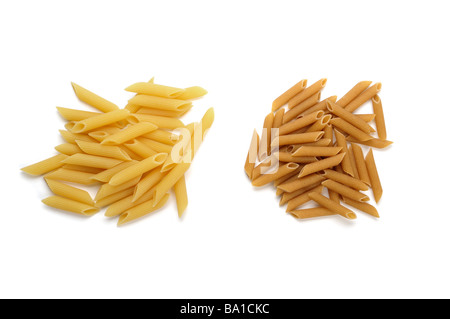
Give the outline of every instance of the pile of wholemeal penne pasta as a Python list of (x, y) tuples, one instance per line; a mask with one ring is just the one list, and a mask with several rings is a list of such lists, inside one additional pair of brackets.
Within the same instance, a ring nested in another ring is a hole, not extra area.
[[(155, 84), (153, 80), (146, 82), (136, 83), (128, 87), (127, 91), (137, 93), (122, 110), (116, 105), (78, 85), (72, 84), (77, 98), (100, 111), (94, 112), (58, 107), (59, 114), (67, 121), (64, 130), (59, 131), (65, 142), (55, 147), (59, 154), (35, 164), (22, 168), (24, 172), (33, 175), (43, 175), (49, 187), (54, 195), (42, 200), (47, 206), (88, 216), (95, 214), (102, 208), (107, 207), (105, 215), (109, 217), (119, 216), (118, 225), (129, 222), (159, 209), (165, 205), (172, 189), (175, 194), (179, 217), (185, 211), (188, 201), (184, 174), (189, 169), (191, 162), (207, 131), (213, 123), (214, 113), (212, 108), (207, 111), (200, 122), (185, 125), (179, 118), (189, 111), (193, 105), (191, 100), (206, 95), (206, 91), (200, 87), (191, 87), (184, 89)], [(94, 199), (82, 186), (99, 185)]]
[[(382, 187), (374, 160), (372, 148), (384, 148), (393, 143), (386, 139), (386, 129), (381, 101), (378, 95), (381, 89), (381, 83), (372, 84), (369, 80), (358, 83), (340, 99), (333, 95), (321, 100), (321, 92), (328, 80), (322, 79), (309, 86), (306, 80), (302, 80), (280, 96), (272, 103), (272, 111), (266, 116), (261, 137), (254, 131), (244, 170), (254, 186), (259, 187), (272, 183), (276, 188), (276, 194), (281, 197), (280, 205), (287, 205), (286, 211), (295, 217), (301, 219), (333, 215), (340, 215), (348, 219), (356, 219), (354, 208), (378, 218), (379, 215), (375, 207), (369, 204), (369, 196), (363, 193), (371, 188), (377, 204), (382, 195)], [(358, 114), (354, 112), (369, 100), (373, 106), (373, 114)], [(314, 207), (304, 208), (311, 203), (315, 203)], [(369, 147), (366, 157), (363, 148)], [(327, 189), (328, 197), (323, 195), (324, 189)], [(375, 129), (369, 124), (375, 121)]]

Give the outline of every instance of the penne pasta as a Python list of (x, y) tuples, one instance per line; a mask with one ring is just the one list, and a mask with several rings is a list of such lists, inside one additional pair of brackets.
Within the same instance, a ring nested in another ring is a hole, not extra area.
[(146, 193), (158, 183), (160, 182), (165, 175), (167, 175), (167, 172), (162, 172), (159, 170), (155, 169), (145, 174), (144, 176), (139, 182), (136, 186), (133, 193), (132, 202), (136, 201), (142, 196)]
[(350, 112), (347, 111), (343, 108), (336, 104), (331, 102), (332, 101), (327, 101), (327, 108), (331, 113), (344, 120), (358, 129), (362, 131), (367, 134), (369, 134), (375, 131), (371, 126), (367, 124), (364, 120)]
[(265, 118), (263, 126), (263, 131), (261, 137), (261, 144), (259, 149), (260, 151), (259, 157), (261, 158), (265, 158), (267, 156), (271, 154), (271, 143), (272, 141), (271, 132), (274, 119), (274, 115), (271, 111)]
[(352, 220), (357, 218), (356, 214), (352, 211), (349, 209), (330, 199), (329, 199), (322, 195), (316, 192), (312, 192), (308, 194), (311, 199), (321, 206), (330, 210), (348, 219)]
[(382, 103), (380, 97), (376, 94), (372, 99), (372, 103), (374, 114), (376, 115), (375, 120), (376, 127), (377, 129), (378, 137), (383, 140), (386, 140), (387, 137), (386, 128), (383, 109), (382, 107)]
[(343, 153), (338, 155), (326, 158), (313, 163), (308, 164), (304, 166), (299, 175), (299, 178), (330, 168), (335, 166), (341, 163), (346, 153)]
[(317, 131), (319, 132), (312, 132), (297, 134), (282, 135), (275, 138), (273, 142), (273, 146), (271, 147), (278, 146), (282, 146), (286, 145), (299, 144), (316, 142), (322, 138), (325, 132), (321, 131)]
[(51, 196), (42, 200), (45, 205), (58, 209), (75, 213), (86, 216), (92, 216), (100, 210), (96, 207), (79, 202), (66, 198), (58, 196)]
[(95, 129), (115, 123), (125, 119), (130, 115), (129, 111), (125, 109), (121, 109), (123, 110), (118, 110), (91, 117), (78, 122), (75, 125), (72, 129), (72, 133), (82, 133), (94, 130)]
[(57, 107), (57, 109), (59, 113), (65, 120), (70, 121), (78, 121), (83, 120), (90, 117), (96, 116), (101, 114), (102, 113), (95, 112), (85, 111), (67, 108), (61, 107)]
[(96, 174), (100, 173), (104, 171), (104, 169), (91, 167), (76, 165), (70, 164), (66, 164), (61, 167), (68, 170), (71, 170), (88, 173), (92, 174)]
[(131, 92), (148, 95), (156, 96), (166, 98), (176, 98), (180, 96), (185, 90), (183, 89), (177, 88), (146, 82), (139, 82), (129, 86), (124, 90)]
[(149, 122), (156, 125), (160, 128), (167, 129), (174, 129), (181, 128), (185, 126), (181, 120), (174, 118), (162, 116), (158, 116), (146, 114), (134, 114), (128, 117), (128, 121), (132, 124), (136, 124), (140, 122)]
[(252, 178), (252, 173), (253, 171), (258, 158), (259, 146), (260, 142), (258, 133), (257, 133), (255, 129), (254, 131), (247, 156), (246, 163), (245, 161), (244, 169), (247, 175), (251, 180)]
[(337, 155), (342, 149), (341, 147), (331, 147), (309, 146), (300, 146), (293, 154), (293, 156), (311, 156), (328, 157)]
[(154, 155), (158, 153), (158, 152), (149, 147), (148, 145), (137, 139), (134, 139), (125, 143), (122, 145), (130, 150), (143, 158), (147, 158)]
[(112, 158), (124, 161), (131, 161), (130, 156), (119, 147), (115, 146), (108, 146), (97, 143), (93, 143), (84, 141), (76, 141), (78, 146), (83, 152), (87, 154)]
[(308, 132), (320, 131), (324, 130), (325, 126), (328, 125), (332, 117), (332, 115), (328, 114), (326, 114), (318, 120), (305, 131)]
[(129, 209), (119, 216), (118, 225), (119, 226), (134, 220), (142, 217), (163, 207), (166, 203), (169, 197), (169, 194), (165, 194), (162, 198), (158, 203), (154, 204), (154, 199), (148, 201), (141, 204), (135, 206)]
[(339, 106), (344, 107), (346, 106), (369, 87), (372, 82), (370, 81), (362, 81), (358, 83), (340, 99), (335, 103), (339, 105)]
[(70, 164), (98, 168), (108, 169), (113, 167), (121, 163), (123, 161), (116, 159), (104, 157), (78, 153), (66, 158), (62, 162), (66, 164)]
[(312, 218), (330, 216), (335, 215), (337, 214), (327, 208), (321, 207), (313, 207), (315, 208), (303, 209), (291, 211), (289, 213), (296, 218), (301, 219), (307, 219)]
[(376, 116), (375, 114), (355, 114), (355, 115), (363, 120), (367, 123), (368, 123), (374, 120)]
[(330, 123), (337, 128), (347, 133), (351, 136), (355, 138), (360, 141), (367, 141), (371, 139), (373, 139), (373, 137), (355, 127), (341, 118), (334, 118), (330, 120)]
[(281, 162), (290, 162), (303, 164), (316, 162), (318, 158), (309, 156), (308, 157), (298, 156), (293, 156), (291, 153), (287, 152), (278, 152), (274, 153), (275, 157)]
[(186, 185), (185, 178), (184, 176), (178, 180), (174, 185), (174, 187), (173, 187), (176, 199), (178, 214), (178, 216), (180, 219), (186, 209), (188, 204), (188, 199)]
[(370, 179), (371, 185), (375, 200), (378, 203), (382, 196), (383, 191), (382, 187), (378, 173), (374, 158), (372, 149), (370, 149), (365, 159), (366, 165)]
[(287, 112), (285, 114), (283, 118), (283, 124), (290, 122), (292, 120), (300, 115), (313, 106), (319, 103), (321, 95), (321, 93), (317, 92), (305, 100), (294, 107), (293, 107)]
[(145, 107), (173, 111), (183, 111), (191, 107), (192, 103), (184, 100), (176, 99), (171, 99), (154, 96), (140, 94), (135, 96), (128, 101), (129, 103)]
[[(321, 184), (321, 180), (317, 182), (312, 184), (306, 187), (300, 188), (292, 192), (285, 192), (283, 191), (279, 204), (281, 206), (287, 203), (292, 199), (300, 195), (308, 192), (317, 187), (321, 188), (320, 192), (322, 191), (323, 187)], [(281, 189), (277, 188), (277, 191), (282, 191)], [(290, 180), (293, 181), (294, 179)]]
[(189, 100), (198, 98), (203, 96), (207, 94), (208, 92), (204, 88), (197, 86), (192, 86), (194, 87), (189, 87), (184, 89), (183, 93), (177, 97), (177, 99), (182, 100)]
[(290, 212), (294, 210), (298, 207), (312, 200), (309, 196), (309, 193), (314, 192), (320, 193), (324, 190), (322, 185), (319, 186), (317, 186), (314, 188), (305, 192), (298, 196), (291, 199), (287, 202), (287, 205), (286, 212)]
[(283, 183), (278, 186), (278, 188), (286, 192), (290, 193), (295, 191), (312, 185), (325, 180), (326, 179), (322, 176), (317, 174), (312, 174), (303, 178), (297, 178), (296, 180)]
[(342, 148), (341, 153), (345, 155), (342, 161), (341, 166), (344, 172), (348, 174), (353, 177), (355, 176), (348, 153), (349, 153), (346, 140), (344, 135), (335, 129), (334, 132), (335, 132), (336, 142), (337, 146)]
[(294, 163), (290, 163), (283, 165), (276, 170), (275, 172), (270, 174), (268, 173), (262, 175), (252, 181), (252, 185), (255, 186), (260, 187), (268, 184), (274, 181), (279, 178), (287, 175), (293, 171), (295, 171), (299, 166), (298, 164)]
[[(282, 108), (275, 112), (274, 119), (272, 127), (275, 128), (279, 128), (283, 123), (283, 118), (285, 113), (285, 109), (283, 108)], [(273, 136), (272, 139), (274, 138)]]
[(364, 155), (362, 149), (359, 145), (352, 143), (351, 146), (352, 151), (354, 155), (356, 166), (358, 172), (359, 178), (362, 182), (369, 186), (371, 186), (370, 178), (367, 169), (365, 162)]
[(305, 89), (307, 85), (307, 80), (301, 80), (301, 81), (297, 83), (273, 101), (272, 106), (272, 111), (275, 111), (279, 109), (295, 96)]
[(142, 135), (142, 137), (146, 138), (162, 143), (172, 146), (176, 144), (179, 140), (179, 136), (169, 131), (167, 131), (158, 129), (156, 130), (146, 134)]
[(329, 179), (322, 182), (322, 185), (335, 192), (345, 197), (358, 201), (368, 201), (370, 200), (368, 196), (354, 189), (330, 179)]
[(52, 192), (56, 195), (89, 205), (94, 207), (94, 202), (89, 193), (83, 190), (66, 184), (55, 180), (47, 179), (46, 177), (45, 181)]
[(327, 79), (321, 79), (305, 89), (296, 95), (288, 101), (288, 108), (291, 109), (324, 88), (327, 82)]
[(366, 191), (369, 189), (367, 185), (361, 181), (357, 179), (346, 174), (335, 171), (334, 170), (326, 169), (321, 175), (327, 179), (329, 179), (347, 186), (352, 188), (356, 190)]
[(376, 208), (368, 203), (356, 201), (349, 198), (343, 197), (343, 199), (344, 203), (349, 205), (355, 208), (372, 216), (378, 218), (380, 217), (378, 212)]
[(77, 97), (82, 101), (103, 112), (111, 112), (117, 110), (119, 110), (119, 107), (113, 103), (103, 98), (84, 88), (72, 82), (72, 86)]
[(351, 143), (357, 143), (371, 147), (378, 148), (380, 149), (385, 148), (389, 146), (394, 143), (392, 141), (384, 140), (376, 138), (366, 141), (361, 141), (351, 136), (349, 136), (348, 138), (347, 136), (347, 141)]
[(98, 191), (95, 198), (96, 201), (100, 200), (106, 197), (129, 188), (135, 186), (140, 182), (141, 176), (136, 177), (130, 180), (119, 185), (114, 186), (107, 183), (103, 184)]
[(69, 143), (65, 143), (57, 146), (54, 148), (60, 153), (69, 156), (79, 153), (80, 153), (84, 152), (77, 146), (79, 145)]
[(380, 92), (382, 85), (381, 83), (376, 83), (360, 94), (348, 104), (346, 105), (345, 109), (350, 112), (354, 112), (357, 109), (363, 104), (372, 98), (378, 93)]
[(59, 168), (64, 165), (64, 160), (68, 158), (68, 156), (64, 154), (59, 154), (52, 157), (46, 159), (39, 162), (22, 168), (21, 170), (28, 174), (33, 175), (42, 175), (52, 171)]
[(324, 115), (324, 111), (317, 111), (317, 112), (309, 114), (309, 115), (302, 117), (290, 122), (283, 125), (279, 128), (279, 135), (285, 135), (291, 133), (295, 131), (303, 128), (313, 123), (319, 119)]
[(135, 187), (130, 187), (130, 188), (123, 190), (105, 197), (101, 199), (96, 201), (95, 206), (95, 207), (102, 208), (108, 206), (121, 200), (124, 198), (128, 197), (133, 194), (134, 188)]
[(96, 140), (87, 135), (83, 134), (78, 134), (63, 130), (59, 130), (60, 133), (62, 137), (65, 141), (69, 143), (76, 144), (76, 140), (81, 140), (89, 142), (96, 142)]
[(162, 143), (149, 139), (141, 137), (138, 137), (137, 140), (138, 141), (144, 144), (149, 148), (159, 153), (165, 153), (170, 154), (172, 150), (173, 147), (169, 145)]
[(116, 133), (109, 136), (100, 143), (103, 145), (107, 145), (111, 146), (115, 145), (119, 145), (143, 135), (156, 130), (157, 126), (151, 123), (142, 122), (136, 124), (130, 125), (126, 128)]
[(115, 202), (110, 205), (109, 206), (105, 212), (105, 216), (108, 217), (113, 217), (118, 216), (127, 210), (133, 207), (152, 199), (154, 195), (154, 191), (155, 190), (151, 189), (140, 198), (134, 202), (132, 201), (133, 195), (128, 196), (121, 199)]
[(355, 160), (353, 149), (351, 145), (348, 149), (348, 155), (352, 169), (352, 171), (354, 174), (354, 178), (359, 179), (360, 179), (360, 177), (357, 169), (356, 162), (356, 158)]
[(327, 109), (327, 101), (336, 102), (337, 96), (331, 96), (321, 101), (315, 105), (308, 109), (300, 115), (304, 116), (308, 115), (314, 112), (321, 111), (326, 111)]
[(115, 166), (110, 169), (105, 170), (92, 176), (92, 180), (101, 182), (106, 183), (108, 183), (111, 178), (116, 174), (121, 171), (131, 166), (135, 165), (138, 162), (134, 160), (126, 162), (123, 162)]
[(186, 110), (180, 111), (173, 111), (157, 109), (144, 107), (137, 106), (133, 105), (134, 106), (129, 108), (132, 109), (137, 109), (137, 111), (130, 113), (134, 113), (146, 115), (160, 116), (165, 117), (169, 117), (173, 118), (176, 117), (180, 117), (190, 110), (190, 108)]
[(156, 206), (167, 192), (171, 189), (178, 180), (183, 177), (185, 173), (190, 167), (190, 163), (179, 163), (170, 171), (162, 179), (155, 187), (154, 201), (152, 205)]

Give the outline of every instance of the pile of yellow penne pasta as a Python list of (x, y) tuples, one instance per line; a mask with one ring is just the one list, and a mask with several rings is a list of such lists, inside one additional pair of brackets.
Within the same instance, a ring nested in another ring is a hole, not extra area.
[[(306, 79), (301, 81), (273, 101), (271, 112), (266, 116), (261, 137), (254, 131), (244, 170), (254, 186), (258, 187), (273, 183), (280, 198), (280, 206), (287, 204), (286, 212), (300, 219), (333, 215), (340, 215), (348, 219), (356, 219), (356, 214), (350, 209), (345, 204), (378, 218), (379, 215), (375, 207), (369, 204), (369, 196), (363, 193), (371, 188), (377, 204), (382, 195), (382, 188), (373, 155), (372, 148), (384, 148), (392, 144), (386, 137), (386, 129), (381, 101), (378, 95), (381, 89), (381, 82), (371, 86), (371, 81), (361, 81), (339, 100), (336, 95), (321, 100), (321, 93), (328, 79), (321, 79), (308, 87)], [(368, 101), (372, 102), (374, 114), (355, 114), (354, 112)], [(311, 208), (301, 208), (311, 201), (318, 204)], [(364, 145), (370, 148), (365, 158), (362, 147), (358, 144)], [(323, 187), (327, 188), (328, 197), (322, 195)], [(376, 130), (369, 123), (374, 120)], [(378, 137), (372, 135), (376, 132)]]
[[(155, 84), (153, 79), (148, 82), (136, 83), (125, 89), (136, 94), (123, 109), (80, 86), (72, 83), (76, 96), (82, 101), (101, 112), (94, 112), (58, 107), (59, 114), (67, 121), (65, 126), (66, 130), (59, 130), (66, 143), (56, 146), (58, 155), (21, 169), (30, 175), (43, 175), (49, 187), (54, 195), (42, 200), (47, 206), (88, 216), (95, 214), (102, 208), (107, 207), (105, 215), (109, 217), (119, 216), (118, 225), (124, 224), (148, 214), (164, 206), (169, 197), (169, 191), (173, 189), (176, 199), (178, 214), (180, 218), (187, 206), (188, 201), (184, 174), (189, 169), (191, 162), (207, 131), (214, 121), (214, 112), (212, 108), (207, 111), (200, 122), (184, 125), (179, 118), (192, 108), (192, 99), (198, 98), (208, 93), (203, 88), (195, 86), (184, 89)], [(95, 198), (77, 185), (100, 185)]]

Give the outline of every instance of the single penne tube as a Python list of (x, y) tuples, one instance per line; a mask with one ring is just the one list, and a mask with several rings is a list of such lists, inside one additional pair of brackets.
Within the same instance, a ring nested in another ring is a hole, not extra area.
[(109, 136), (100, 143), (103, 145), (108, 145), (110, 146), (119, 145), (143, 135), (156, 130), (157, 126), (151, 123), (146, 122), (142, 122), (136, 124), (130, 125), (126, 128), (116, 133)]
[(244, 167), (244, 170), (249, 178), (250, 179), (252, 179), (252, 173), (258, 158), (259, 145), (260, 143), (259, 136), (256, 130), (254, 130), (252, 138), (249, 149)]
[(174, 145), (179, 141), (179, 136), (169, 131), (158, 129), (148, 133), (141, 136), (145, 138), (146, 138), (162, 143), (173, 146)]
[(363, 182), (362, 181), (350, 176), (346, 174), (341, 173), (334, 170), (326, 169), (321, 175), (326, 178), (335, 181), (352, 188), (356, 190), (366, 191), (369, 189), (367, 185)]
[(77, 146), (79, 145), (69, 143), (65, 143), (57, 146), (55, 148), (59, 153), (64, 154), (68, 156), (74, 155), (75, 154), (84, 152)]
[(199, 98), (207, 94), (208, 92), (204, 88), (197, 86), (193, 86), (191, 87), (185, 88), (182, 94), (177, 97), (177, 99), (182, 100), (189, 100)]
[(63, 130), (59, 130), (60, 133), (62, 137), (65, 141), (69, 143), (76, 144), (76, 140), (81, 140), (91, 142), (96, 142), (96, 140), (89, 136), (85, 134), (80, 134), (74, 133), (67, 131)]
[(299, 167), (295, 170), (286, 175), (276, 179), (273, 184), (276, 187), (281, 184), (285, 182), (291, 178), (297, 178), (297, 176), (299, 172), (303, 166), (304, 165), (299, 165)]
[(275, 128), (279, 128), (283, 123), (283, 118), (285, 113), (285, 109), (283, 108), (282, 108), (275, 112), (274, 117), (273, 123), (272, 127)]
[(289, 200), (287, 205), (286, 212), (290, 212), (294, 210), (296, 208), (310, 201), (311, 199), (308, 194), (312, 192), (322, 193), (321, 192), (323, 191), (323, 187), (324, 186), (320, 185), (297, 196)]
[(173, 146), (172, 146), (162, 143), (149, 139), (142, 137), (138, 137), (136, 140), (144, 144), (151, 149), (159, 153), (165, 153), (170, 154), (172, 150)]
[(317, 161), (317, 159), (318, 158), (309, 156), (305, 157), (301, 156), (293, 156), (291, 153), (287, 152), (277, 152), (273, 154), (278, 158), (279, 162), (286, 162), (286, 163), (290, 162), (302, 164), (312, 163)]
[(190, 167), (190, 163), (179, 163), (170, 171), (163, 178), (155, 187), (154, 201), (153, 205), (156, 206), (167, 192), (171, 189), (178, 180), (183, 177), (185, 173)]
[(69, 157), (70, 156), (68, 156), (64, 154), (60, 154), (56, 155), (36, 163), (22, 168), (21, 170), (28, 174), (33, 175), (42, 175), (52, 171), (59, 168), (65, 164), (63, 161)]
[(277, 187), (284, 191), (290, 193), (300, 189), (303, 188), (310, 186), (318, 182), (322, 182), (326, 179), (322, 176), (317, 174), (312, 174), (303, 178), (297, 178), (297, 180), (290, 181), (284, 182)]
[(306, 131), (307, 132), (321, 131), (324, 130), (325, 126), (327, 126), (332, 118), (332, 115), (330, 114), (326, 114), (309, 127)]
[(299, 104), (292, 108), (287, 112), (284, 115), (283, 120), (283, 124), (290, 122), (292, 120), (300, 115), (313, 106), (319, 103), (321, 95), (321, 93), (317, 92)]
[(308, 115), (314, 112), (321, 111), (326, 111), (327, 109), (327, 101), (336, 102), (337, 96), (331, 96), (321, 101), (315, 105), (303, 112), (301, 115), (304, 116)]
[(138, 94), (132, 98), (128, 102), (131, 104), (139, 105), (140, 106), (158, 109), (174, 111), (183, 111), (186, 109), (191, 107), (192, 103), (184, 100), (175, 99), (171, 99), (154, 96)]
[(88, 118), (81, 121), (78, 121), (72, 129), (72, 133), (82, 133), (94, 130), (98, 128), (112, 124), (120, 121), (126, 119), (130, 114), (129, 110), (124, 109), (120, 109), (122, 110), (117, 110), (106, 113)]
[(123, 162), (117, 159), (91, 155), (78, 153), (68, 157), (61, 162), (68, 164), (78, 165), (99, 168), (108, 169), (113, 167)]
[(324, 111), (318, 111), (297, 119), (288, 123), (282, 125), (279, 129), (279, 135), (286, 135), (295, 131), (303, 128), (315, 122), (319, 119), (324, 115)]
[(275, 138), (272, 144), (272, 147), (288, 145), (295, 144), (299, 144), (316, 142), (322, 138), (325, 132), (321, 131), (316, 131), (318, 132), (312, 132), (297, 134), (282, 135)]
[(137, 139), (132, 140), (124, 143), (123, 146), (127, 148), (133, 152), (137, 154), (143, 158), (147, 158), (154, 155), (158, 153), (158, 152), (149, 147), (148, 145)]
[(45, 180), (48, 186), (54, 194), (59, 196), (83, 203), (87, 205), (94, 206), (94, 202), (93, 200), (87, 191), (68, 185), (59, 181), (48, 179), (46, 178)]
[[(299, 196), (300, 195), (306, 193), (319, 186), (323, 189), (323, 186), (321, 185), (321, 181), (320, 181), (306, 187), (300, 188), (292, 192), (285, 192), (283, 191), (279, 204), (281, 206), (287, 203), (292, 199)], [(277, 188), (277, 191), (282, 191), (281, 189)]]
[(120, 215), (118, 222), (118, 227), (124, 224), (132, 221), (142, 217), (161, 208), (166, 204), (170, 194), (165, 194), (158, 203), (154, 204), (154, 198), (148, 201), (141, 204), (135, 206), (129, 209)]
[(123, 162), (115, 166), (110, 169), (104, 170), (105, 171), (99, 173), (92, 176), (93, 181), (99, 181), (104, 183), (108, 183), (109, 181), (114, 175), (128, 167), (132, 166), (137, 163), (136, 159), (131, 161)]
[(363, 120), (367, 123), (368, 123), (374, 120), (376, 116), (375, 114), (355, 114), (355, 115)]
[(187, 207), (188, 203), (187, 189), (186, 188), (185, 176), (184, 176), (178, 180), (174, 185), (173, 189), (175, 194), (177, 207), (178, 215), (180, 219)]
[(312, 208), (304, 209), (290, 211), (289, 213), (293, 216), (298, 219), (305, 219), (321, 217), (336, 215), (337, 214), (327, 208), (321, 207), (316, 207)]
[(105, 216), (108, 217), (113, 217), (118, 216), (127, 210), (135, 206), (143, 203), (153, 198), (154, 194), (154, 189), (151, 189), (140, 198), (134, 202), (132, 200), (133, 196), (132, 194), (128, 196), (116, 201), (110, 205), (109, 206), (105, 212)]
[[(137, 106), (139, 110), (130, 113), (134, 113), (147, 115), (160, 116), (174, 118), (178, 118), (182, 116), (187, 111), (191, 109), (189, 109), (182, 111), (173, 111), (150, 108), (149, 108)], [(134, 110), (137, 107), (133, 107)]]
[(310, 156), (316, 157), (314, 156), (327, 157), (334, 156), (338, 154), (342, 149), (341, 147), (330, 147), (310, 146), (301, 146), (292, 154), (295, 158), (295, 156), (305, 157)]
[(90, 117), (96, 116), (101, 114), (102, 113), (95, 112), (85, 111), (74, 109), (61, 107), (57, 107), (57, 109), (59, 113), (65, 120), (70, 121), (78, 121), (83, 120)]
[(370, 199), (368, 196), (354, 189), (330, 179), (329, 179), (322, 182), (322, 185), (341, 195), (354, 200), (359, 201), (369, 201)]
[(365, 159), (366, 165), (370, 179), (372, 191), (374, 195), (375, 201), (378, 203), (382, 196), (383, 191), (378, 172), (374, 158), (372, 149), (370, 149)]
[[(330, 146), (331, 142), (331, 139), (327, 138), (322, 138), (316, 142), (310, 143), (304, 143), (300, 145), (295, 145), (299, 147), (296, 147), (297, 150), (300, 146), (313, 146), (322, 147), (326, 147)], [(324, 137), (326, 133), (324, 130)]]
[(347, 142), (344, 135), (342, 133), (335, 129), (336, 144), (338, 147), (342, 147), (341, 153), (345, 154), (345, 155), (342, 161), (341, 166), (345, 173), (346, 173), (353, 177), (355, 176), (348, 153), (348, 149)]
[(336, 103), (342, 107), (346, 106), (352, 101), (369, 87), (372, 82), (370, 81), (362, 81), (358, 83), (340, 99), (336, 102)]
[(272, 111), (275, 111), (279, 109), (295, 96), (305, 89), (307, 85), (307, 80), (304, 79), (297, 83), (273, 101), (272, 106)]
[(320, 160), (316, 162), (305, 165), (301, 171), (299, 175), (299, 178), (304, 177), (308, 175), (316, 173), (326, 169), (331, 168), (341, 163), (346, 153), (342, 153), (335, 156), (330, 157)]
[(95, 202), (95, 207), (102, 208), (110, 205), (123, 199), (124, 198), (128, 197), (133, 194), (134, 188), (135, 187), (130, 187), (130, 188), (123, 190), (105, 197)]
[(117, 173), (109, 180), (109, 184), (115, 186), (119, 185), (139, 176), (163, 164), (167, 157), (167, 153), (158, 153), (135, 164), (122, 170)]
[(346, 111), (353, 112), (366, 102), (373, 98), (376, 94), (380, 92), (382, 85), (381, 83), (376, 83), (360, 94), (348, 104), (345, 107)]
[(101, 143), (104, 140), (109, 136), (118, 132), (120, 132), (120, 128), (116, 127), (106, 126), (108, 127), (103, 127), (98, 130), (90, 132), (87, 134), (91, 137), (96, 141)]
[(255, 186), (260, 187), (268, 184), (283, 176), (285, 176), (294, 171), (299, 167), (299, 165), (295, 163), (289, 163), (279, 167), (275, 172), (268, 174), (269, 173), (263, 174), (254, 180), (252, 181), (252, 185)]
[(125, 89), (126, 91), (133, 92), (138, 94), (142, 94), (156, 96), (166, 98), (176, 98), (182, 94), (185, 90), (183, 89), (172, 87), (157, 84), (146, 82), (140, 82), (132, 84)]
[(365, 202), (362, 202), (356, 201), (346, 197), (343, 197), (343, 199), (344, 203), (349, 205), (355, 208), (372, 216), (378, 218), (380, 217), (378, 212), (376, 208), (373, 206)]
[(384, 115), (382, 104), (380, 97), (376, 94), (372, 99), (372, 101), (373, 111), (376, 116), (375, 118), (375, 122), (377, 130), (378, 137), (383, 140), (386, 140), (387, 137), (385, 120)]
[(321, 206), (330, 210), (348, 219), (352, 220), (357, 218), (356, 214), (352, 211), (349, 209), (330, 199), (316, 192), (312, 192), (308, 194), (311, 199)]
[(131, 161), (130, 156), (120, 148), (116, 146), (108, 146), (97, 143), (93, 143), (84, 141), (76, 141), (77, 144), (82, 151), (87, 154), (112, 158), (118, 159), (124, 161)]
[(288, 108), (291, 109), (297, 105), (304, 101), (310, 97), (324, 88), (327, 82), (327, 79), (321, 79), (310, 86), (306, 88), (292, 98), (288, 101)]
[(270, 155), (271, 147), (271, 143), (272, 139), (271, 135), (271, 131), (274, 119), (274, 115), (271, 111), (265, 118), (263, 126), (263, 131), (261, 137), (261, 139), (259, 149), (260, 153), (259, 156), (260, 158), (264, 158), (269, 155)]
[(119, 110), (119, 107), (113, 103), (103, 98), (84, 88), (72, 82), (72, 86), (76, 95), (80, 100), (105, 113), (117, 110)]
[(132, 124), (136, 124), (140, 122), (149, 122), (159, 127), (159, 128), (168, 129), (175, 129), (180, 128), (185, 126), (181, 120), (174, 118), (162, 116), (158, 116), (145, 114), (134, 114), (127, 117), (128, 121)]
[(165, 175), (169, 172), (161, 172), (161, 171), (157, 169), (153, 169), (153, 170), (145, 174), (136, 186), (133, 193), (132, 202), (136, 201), (142, 196), (146, 193), (152, 188), (159, 182), (160, 182)]
[(98, 191), (95, 197), (96, 202), (97, 201), (102, 199), (113, 194), (124, 190), (137, 185), (141, 178), (141, 176), (138, 176), (126, 182), (116, 186), (111, 185), (108, 183), (103, 184)]
[(337, 104), (330, 101), (327, 101), (327, 109), (333, 114), (341, 118), (350, 124), (367, 134), (369, 134), (376, 131), (370, 126), (364, 120), (350, 112), (349, 112)]
[(385, 148), (389, 146), (394, 143), (392, 141), (384, 140), (378, 138), (374, 138), (370, 140), (366, 141), (361, 141), (351, 136), (349, 136), (348, 138), (347, 136), (347, 141), (352, 143), (356, 143), (364, 145), (371, 147), (378, 148), (380, 149)]
[(350, 161), (350, 162), (354, 175), (353, 177), (357, 179), (360, 179), (360, 177), (357, 169), (356, 162), (354, 155), (353, 149), (351, 145), (348, 149), (348, 154)]
[(341, 118), (334, 118), (330, 120), (330, 122), (333, 126), (347, 133), (351, 136), (355, 138), (360, 141), (367, 141), (371, 139), (373, 139), (373, 137), (357, 128), (351, 124)]
[(70, 164), (66, 164), (61, 167), (68, 170), (70, 170), (82, 172), (93, 174), (97, 174), (103, 172), (104, 170), (105, 169), (91, 167), (76, 165)]
[(99, 210), (98, 208), (87, 204), (83, 203), (70, 199), (54, 195), (56, 196), (51, 196), (42, 200), (45, 205), (58, 209), (75, 213), (86, 216), (90, 216), (98, 212)]
[(202, 139), (203, 139), (207, 132), (211, 127), (214, 121), (215, 116), (214, 112), (214, 108), (209, 108), (205, 113), (202, 118), (201, 122), (202, 128)]
[(45, 176), (46, 179), (49, 179), (70, 182), (85, 185), (92, 185), (98, 183), (98, 181), (90, 179), (96, 174), (90, 173), (61, 168), (57, 170), (46, 175)]
[(359, 178), (362, 182), (369, 186), (371, 186), (370, 178), (367, 169), (366, 165), (362, 148), (358, 145), (352, 142), (351, 147), (355, 160), (356, 168), (358, 172)]

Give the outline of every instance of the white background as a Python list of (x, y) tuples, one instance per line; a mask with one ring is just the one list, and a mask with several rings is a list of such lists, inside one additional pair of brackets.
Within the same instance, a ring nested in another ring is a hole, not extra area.
[[(2, 153), (2, 201), (0, 224), (0, 297), (85, 298), (379, 298), (450, 297), (448, 153), (449, 82), (448, 1), (135, 1), (2, 1), (0, 5), (0, 86)], [(41, 178), (30, 178), (19, 172), (21, 167), (55, 154), (53, 147), (62, 142), (57, 130), (64, 126), (54, 106), (89, 108), (77, 100), (70, 85), (71, 80), (122, 106), (132, 95), (122, 89), (135, 82), (146, 81), (154, 75), (157, 83), (183, 87), (201, 85), (209, 91), (186, 118), (186, 122), (199, 119), (209, 106), (215, 107), (216, 119), (187, 176), (190, 203), (183, 219), (178, 219), (174, 199), (164, 209), (138, 222), (120, 228), (101, 214), (86, 219), (47, 208), (39, 201), (50, 193)], [(384, 189), (384, 197), (377, 207), (382, 218), (378, 220), (359, 212), (355, 223), (338, 217), (301, 221), (295, 220), (280, 209), (273, 188), (255, 190), (246, 178), (243, 167), (253, 128), (260, 129), (273, 99), (301, 79), (306, 78), (312, 83), (323, 77), (329, 78), (322, 97), (336, 94), (341, 96), (359, 80), (383, 82), (382, 98), (385, 111), (389, 139), (396, 143), (384, 151), (375, 150), (375, 155)]]

